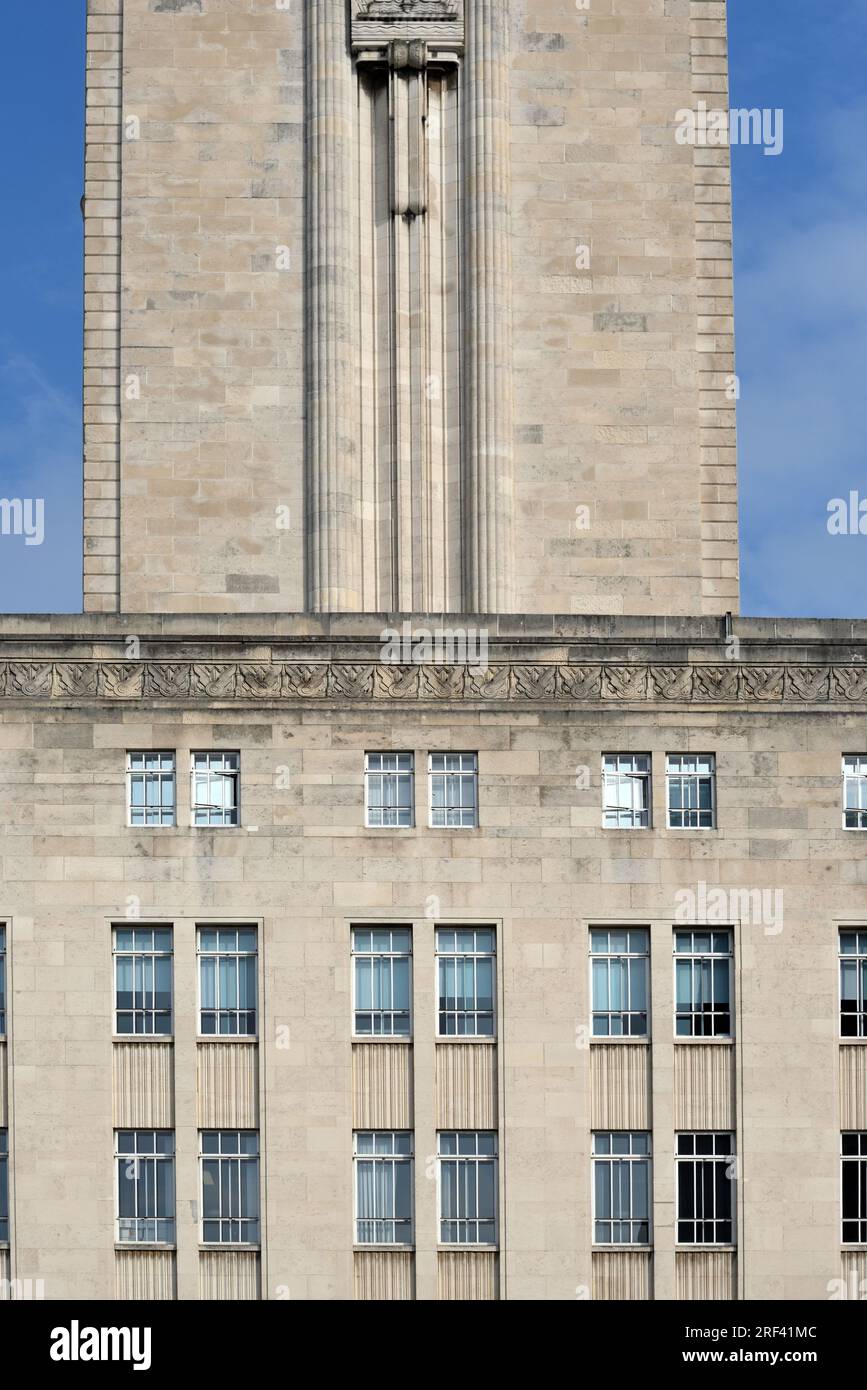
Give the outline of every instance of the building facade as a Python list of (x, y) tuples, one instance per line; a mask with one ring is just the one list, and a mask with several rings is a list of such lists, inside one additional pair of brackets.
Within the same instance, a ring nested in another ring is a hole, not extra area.
[(728, 151), (678, 144), (677, 112), (727, 100), (725, 4), (707, 0), (88, 0), (84, 615), (0, 618), (0, 773), (6, 792), (0, 913), (0, 1280), (7, 1295), (103, 1299), (826, 1299), (867, 1293), (867, 623), (738, 619)]

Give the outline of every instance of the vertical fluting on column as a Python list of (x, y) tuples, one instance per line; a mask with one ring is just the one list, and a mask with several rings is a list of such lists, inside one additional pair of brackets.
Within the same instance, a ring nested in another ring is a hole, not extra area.
[(466, 0), (466, 36), (464, 118), (465, 170), (465, 346), (466, 360), (464, 406), (464, 607), (470, 612), (509, 612), (513, 601), (513, 467), (511, 355), (511, 264), (509, 234), (510, 167), (509, 72), (509, 0)]
[(307, 605), (311, 611), (355, 611), (361, 608), (361, 506), (358, 451), (354, 277), (356, 266), (352, 231), (354, 179), (354, 75), (347, 42), (346, 0), (306, 0), (307, 22), (307, 274), (306, 573)]

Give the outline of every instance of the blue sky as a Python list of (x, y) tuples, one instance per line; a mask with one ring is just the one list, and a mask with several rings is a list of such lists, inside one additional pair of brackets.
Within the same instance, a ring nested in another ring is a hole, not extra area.
[[(785, 143), (780, 157), (766, 157), (758, 147), (733, 149), (737, 368), (741, 383), (739, 430), (743, 613), (759, 615), (867, 616), (867, 536), (829, 536), (826, 526), (828, 500), (856, 490), (867, 499), (867, 90), (862, 73), (867, 41), (867, 6), (863, 0), (837, 0), (832, 7), (805, 0), (729, 0), (732, 106), (783, 107)], [(81, 603), (81, 232), (84, 0), (49, 0), (15, 8), (5, 27), (15, 29), (15, 42), (4, 45), (0, 106), (3, 153), (3, 209), (0, 236), (0, 497), (45, 497), (46, 542), (27, 547), (21, 538), (0, 537), (0, 611), (79, 611)], [(39, 52), (38, 81), (20, 54)]]

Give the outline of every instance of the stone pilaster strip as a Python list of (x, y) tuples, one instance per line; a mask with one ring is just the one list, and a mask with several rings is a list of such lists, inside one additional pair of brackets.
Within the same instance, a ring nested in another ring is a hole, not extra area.
[(306, 70), (308, 110), (307, 192), (307, 503), (306, 539), (307, 605), (311, 611), (358, 611), (361, 607), (361, 533), (356, 376), (355, 260), (352, 230), (355, 181), (354, 76), (348, 42), (345, 0), (308, 0)]
[(465, 241), (466, 368), (464, 410), (464, 606), (471, 611), (504, 612), (510, 608), (513, 583), (513, 445), (511, 283), (509, 215), (510, 193), (509, 0), (467, 0), (464, 108), (466, 218)]

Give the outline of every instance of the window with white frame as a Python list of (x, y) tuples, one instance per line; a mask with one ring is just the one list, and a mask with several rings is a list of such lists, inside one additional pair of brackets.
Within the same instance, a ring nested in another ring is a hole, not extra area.
[(840, 1030), (843, 1037), (867, 1037), (867, 930), (844, 930), (839, 932), (840, 978)]
[(462, 928), (440, 927), (435, 932), (438, 985), (438, 1035), (442, 1037), (456, 1036), (493, 1037), (495, 1032), (495, 931), (491, 928)]
[(497, 1245), (497, 1135), (492, 1132), (451, 1131), (438, 1134), (438, 1157), (440, 1200), (440, 1240), (441, 1244)]
[(253, 1131), (233, 1130), (201, 1131), (202, 1243), (241, 1244), (258, 1244), (260, 1236), (259, 1215), (259, 1135)]
[(732, 934), (730, 930), (674, 930), (675, 1007), (675, 1030), (677, 1035), (686, 1037), (731, 1036), (732, 950)]
[(647, 928), (592, 928), (590, 933), (592, 1014), (593, 1036), (623, 1036), (648, 1037), (648, 1009), (650, 937)]
[(845, 829), (867, 830), (867, 755), (847, 755), (842, 758), (843, 778), (843, 825)]
[(637, 1244), (646, 1245), (650, 1243), (651, 1182), (650, 1174), (651, 1148), (650, 1134), (642, 1132), (602, 1132), (593, 1134), (593, 1167), (594, 1243), (599, 1244)]
[(354, 1002), (354, 1032), (356, 1036), (409, 1036), (411, 1032), (411, 960), (412, 936), (409, 927), (357, 927), (352, 929), (352, 947)]
[(113, 945), (115, 984), (115, 1032), (122, 1035), (166, 1036), (172, 1033), (172, 971), (173, 945), (172, 928), (137, 926), (113, 928)]
[(411, 1132), (365, 1132), (354, 1134), (355, 1193), (356, 1197), (356, 1243), (366, 1245), (411, 1245), (413, 1238), (412, 1221), (413, 1165)]
[(432, 753), (429, 757), (430, 803), (430, 825), (434, 828), (475, 828), (478, 823), (478, 759), (476, 753)]
[(683, 754), (668, 755), (666, 776), (667, 786), (668, 827), (678, 829), (711, 829), (715, 827), (715, 755)]
[(841, 1150), (842, 1240), (843, 1244), (867, 1244), (867, 1132), (844, 1132), (841, 1136)]
[(677, 1133), (676, 1140), (677, 1193), (677, 1243), (682, 1244), (732, 1244), (734, 1239), (734, 1206), (735, 1172), (734, 1139), (730, 1133), (702, 1133)]
[(604, 754), (603, 759), (603, 827), (613, 829), (631, 829), (650, 828), (651, 781), (651, 759), (649, 755), (631, 754)]
[(7, 1243), (9, 1239), (8, 1167), (8, 1131), (0, 1128), (0, 1243)]
[(414, 823), (414, 755), (408, 752), (400, 753), (368, 752), (365, 756), (365, 824), (372, 828), (411, 828)]
[(5, 927), (0, 923), (0, 1036), (5, 1036), (6, 1032), (6, 934)]
[(199, 927), (197, 938), (200, 985), (200, 1034), (205, 1035), (255, 1035), (257, 1030), (257, 933), (254, 927)]
[(123, 1243), (175, 1244), (175, 1142), (173, 1132), (148, 1130), (123, 1130), (116, 1133), (117, 1212), (117, 1240)]
[(176, 771), (175, 754), (171, 751), (129, 751), (127, 755), (128, 809), (128, 822), (130, 826), (174, 826), (176, 822)]
[(233, 827), (239, 825), (240, 754), (236, 752), (194, 752), (192, 756), (191, 779), (191, 802), (192, 824), (198, 827)]

